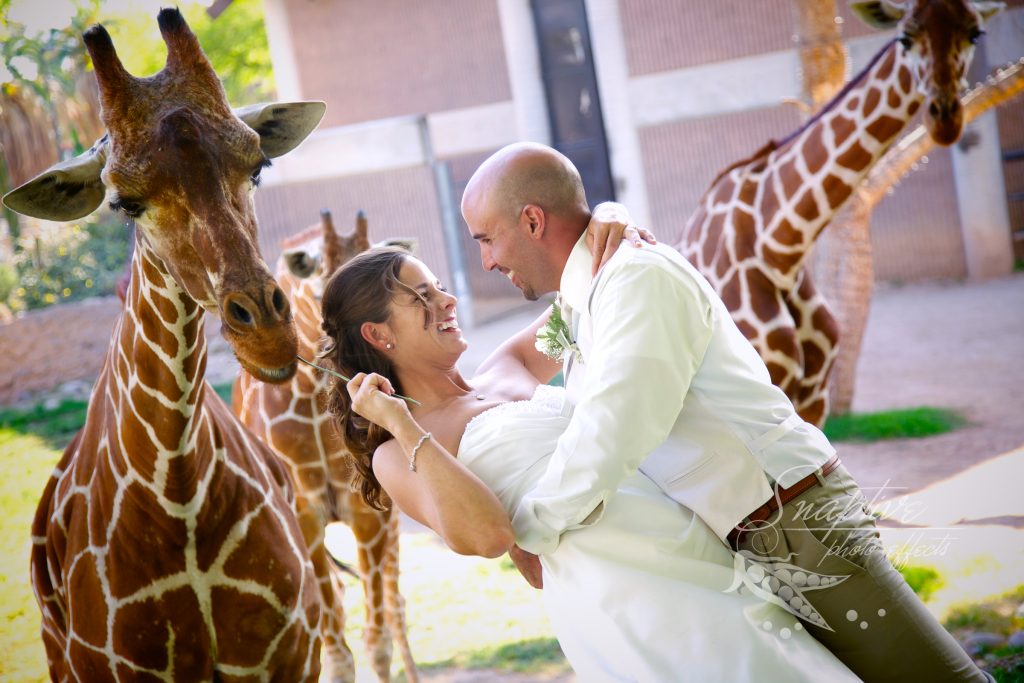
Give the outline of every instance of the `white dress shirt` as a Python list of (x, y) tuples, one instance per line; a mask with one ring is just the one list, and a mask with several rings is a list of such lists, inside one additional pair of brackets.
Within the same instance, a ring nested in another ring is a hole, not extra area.
[(568, 308), (581, 358), (566, 357), (567, 408), (573, 414), (542, 478), (522, 500), (512, 520), (520, 547), (537, 554), (553, 551), (562, 533), (595, 522), (604, 501), (629, 474), (639, 469), (674, 499), (696, 512), (723, 540), (733, 527), (772, 496), (772, 483), (787, 487), (821, 467), (835, 452), (820, 430), (800, 419), (786, 395), (772, 384), (764, 363), (733, 322), (723, 303), (708, 283), (679, 252), (663, 245), (620, 248), (594, 279), (591, 275), (591, 257), (582, 237), (571, 254), (561, 279), (561, 298)]

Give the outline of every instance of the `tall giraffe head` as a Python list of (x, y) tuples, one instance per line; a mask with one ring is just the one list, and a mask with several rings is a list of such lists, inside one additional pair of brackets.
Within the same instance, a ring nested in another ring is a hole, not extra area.
[(855, 0), (850, 4), (853, 11), (870, 25), (885, 29), (898, 27), (898, 41), (912, 63), (917, 89), (925, 99), (925, 124), (931, 137), (939, 144), (950, 145), (958, 139), (963, 127), (963, 112), (959, 97), (967, 85), (966, 74), (973, 54), (974, 46), (984, 33), (983, 22), (1005, 6), (1002, 2), (974, 0)]
[[(324, 285), (333, 273), (345, 263), (358, 254), (370, 248), (367, 219), (363, 211), (357, 212), (355, 230), (347, 235), (340, 235), (335, 229), (330, 211), (323, 208), (320, 223), (310, 227), (285, 241), (281, 259), (289, 272), (301, 280), (308, 280), (318, 298), (322, 293)], [(411, 252), (415, 250), (415, 240), (408, 238), (390, 238), (374, 246), (399, 246)]]
[(100, 25), (89, 28), (83, 37), (93, 64), (101, 96), (102, 118), (108, 132), (88, 152), (53, 167), (4, 197), (5, 204), (22, 213), (52, 220), (73, 220), (94, 211), (106, 197), (112, 208), (135, 220), (139, 245), (157, 259), (191, 299), (224, 321), (223, 332), (243, 367), (259, 380), (280, 382), (294, 375), (297, 344), (289, 304), (259, 254), (256, 217), (252, 194), (269, 159), (292, 150), (316, 127), (326, 108), (322, 102), (257, 105), (233, 113), (218, 78), (178, 9), (163, 9), (157, 19), (168, 53), (164, 69), (149, 78), (137, 78), (128, 73), (120, 62), (108, 32)]

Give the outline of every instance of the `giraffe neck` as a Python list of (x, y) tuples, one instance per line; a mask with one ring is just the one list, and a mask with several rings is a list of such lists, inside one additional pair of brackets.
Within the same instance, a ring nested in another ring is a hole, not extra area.
[[(283, 266), (278, 269), (277, 278), (278, 282), (288, 299), (295, 323), (298, 340), (298, 352), (300, 356), (314, 362), (319, 351), (320, 341), (323, 334), (321, 324), (320, 301), (315, 291), (318, 275), (310, 278), (298, 279)], [(322, 389), (326, 389), (327, 379), (325, 374), (300, 362), (292, 382), (293, 390), (303, 395), (313, 395)]]
[(894, 41), (883, 49), (864, 72), (847, 86), (826, 109), (772, 152), (763, 181), (760, 216), (764, 222), (759, 237), (766, 261), (784, 279), (793, 280), (813, 242), (915, 114), (922, 100), (915, 86), (914, 67), (899, 44)]
[(125, 306), (108, 359), (109, 373), (106, 387), (117, 424), (117, 433), (124, 466), (163, 492), (168, 499), (183, 502), (193, 499), (197, 483), (213, 455), (210, 420), (202, 420), (201, 401), (204, 389), (207, 354), (202, 308), (178, 285), (164, 264), (140, 236), (137, 240)]

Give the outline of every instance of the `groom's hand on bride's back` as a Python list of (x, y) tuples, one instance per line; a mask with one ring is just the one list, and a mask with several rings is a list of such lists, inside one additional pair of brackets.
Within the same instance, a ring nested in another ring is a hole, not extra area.
[(635, 226), (626, 207), (614, 202), (604, 202), (595, 207), (586, 232), (586, 243), (593, 256), (592, 275), (596, 275), (598, 271), (611, 257), (619, 247), (622, 240), (628, 240), (636, 247), (640, 247), (642, 243), (657, 244), (656, 238), (650, 231)]
[(541, 564), (538, 556), (521, 549), (518, 545), (513, 545), (509, 550), (509, 555), (515, 565), (522, 575), (531, 586), (537, 589), (542, 589), (543, 585)]

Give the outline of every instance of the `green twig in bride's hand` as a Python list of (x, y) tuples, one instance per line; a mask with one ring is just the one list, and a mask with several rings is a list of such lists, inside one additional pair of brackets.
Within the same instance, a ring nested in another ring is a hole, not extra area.
[[(329, 369), (315, 364), (297, 355), (296, 359), (307, 365), (332, 375), (346, 382), (350, 382), (351, 378)], [(422, 405), (418, 401), (412, 398), (405, 396), (396, 393), (391, 396), (405, 400), (416, 405)]]

